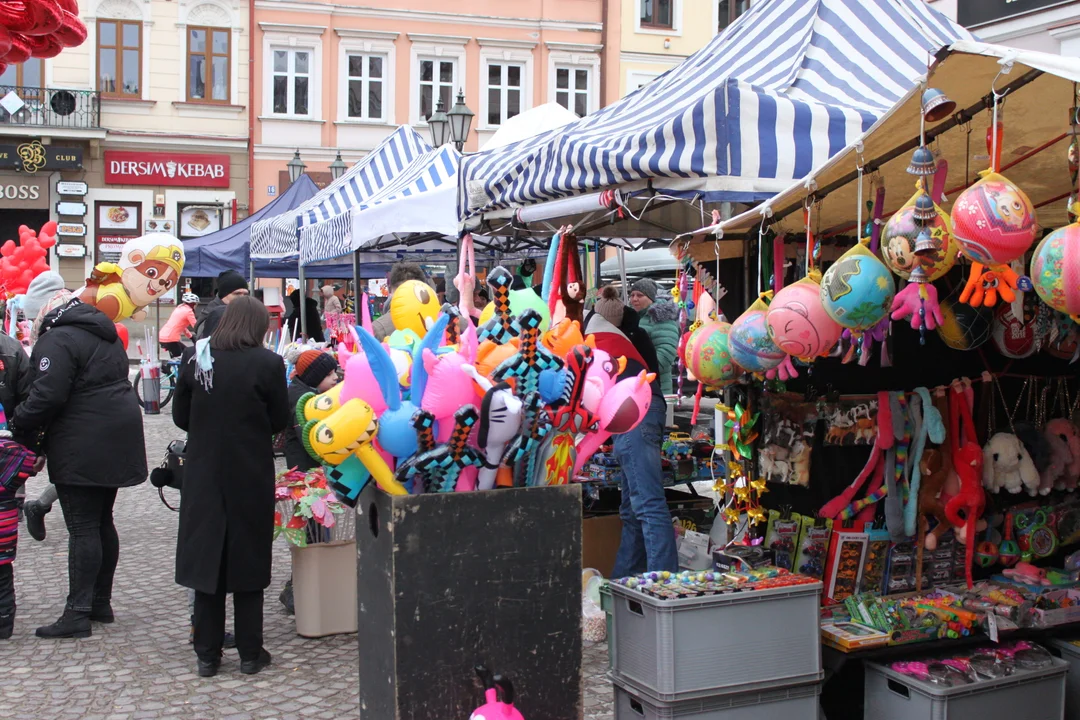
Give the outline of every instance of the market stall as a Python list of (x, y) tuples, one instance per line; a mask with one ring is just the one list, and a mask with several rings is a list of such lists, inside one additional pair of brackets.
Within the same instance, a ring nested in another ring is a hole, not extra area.
[[(702, 318), (685, 342), (685, 365), (703, 386), (724, 391), (713, 421), (716, 451), (702, 464), (713, 480), (728, 541), (711, 543), (712, 563), (679, 576), (648, 575), (619, 583), (674, 613), (696, 606), (699, 624), (727, 624), (729, 616), (700, 609), (742, 586), (759, 591), (763, 580), (797, 586), (796, 577), (821, 580), (821, 612), (817, 613), (826, 681), (821, 703), (827, 717), (1063, 717), (1067, 663), (1051, 657), (1044, 646), (1079, 630), (1080, 546), (1080, 388), (1076, 364), (1080, 354), (1080, 245), (1076, 226), (1079, 62), (1071, 59), (963, 41), (938, 55), (924, 84), (901, 99), (868, 132), (798, 183), (752, 210), (680, 239), (673, 245), (689, 274), (712, 263), (727, 242), (751, 247), (751, 286), (761, 297), (727, 320)], [(717, 711), (731, 703), (715, 679), (673, 694), (626, 672), (615, 672), (616, 689), (652, 711)], [(752, 651), (768, 655), (778, 638), (764, 619)], [(798, 684), (789, 677), (786, 694), (770, 696), (769, 703), (793, 702)], [(613, 643), (622, 642), (616, 605)]]

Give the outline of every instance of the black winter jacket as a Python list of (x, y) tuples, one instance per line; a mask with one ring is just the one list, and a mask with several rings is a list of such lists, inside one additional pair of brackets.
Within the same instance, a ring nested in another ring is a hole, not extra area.
[(202, 339), (210, 336), (217, 327), (226, 308), (226, 304), (220, 299), (215, 297), (206, 307), (197, 322), (194, 331), (196, 339)]
[(294, 378), (289, 386), (288, 393), (289, 407), (293, 410), (290, 419), (290, 427), (286, 429), (285, 442), (285, 455), (287, 467), (305, 471), (316, 468), (320, 463), (307, 452), (301, 438), (302, 426), (297, 424), (296, 408), (299, 400), (303, 395), (317, 391), (295, 378)]
[(31, 371), (30, 358), (26, 351), (18, 341), (4, 333), (0, 332), (0, 403), (10, 421), (17, 406), (28, 397), (33, 376)]
[(13, 423), (20, 434), (45, 430), (43, 450), (47, 458), (50, 480), (55, 484), (117, 488), (138, 485), (147, 478), (147, 468), (141, 412), (128, 376), (128, 359), (114, 325), (105, 314), (75, 299), (45, 316), (30, 361), (35, 373), (28, 397), (16, 408)]

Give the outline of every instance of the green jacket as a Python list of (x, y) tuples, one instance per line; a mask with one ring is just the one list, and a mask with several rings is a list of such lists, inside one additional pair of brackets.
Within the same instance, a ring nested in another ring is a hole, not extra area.
[(660, 388), (664, 394), (671, 394), (673, 390), (673, 377), (672, 370), (676, 363), (680, 334), (678, 319), (679, 311), (675, 304), (665, 299), (654, 303), (639, 315), (639, 326), (648, 333), (657, 355)]

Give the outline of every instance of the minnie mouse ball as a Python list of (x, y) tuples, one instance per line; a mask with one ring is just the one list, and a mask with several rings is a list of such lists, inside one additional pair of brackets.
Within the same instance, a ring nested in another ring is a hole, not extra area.
[(1005, 265), (1020, 257), (1030, 248), (1036, 237), (1037, 223), (1035, 210), (1027, 195), (1001, 175), (992, 172), (985, 175), (982, 180), (966, 190), (957, 199), (952, 212), (953, 233), (964, 255), (973, 261), (988, 265)]

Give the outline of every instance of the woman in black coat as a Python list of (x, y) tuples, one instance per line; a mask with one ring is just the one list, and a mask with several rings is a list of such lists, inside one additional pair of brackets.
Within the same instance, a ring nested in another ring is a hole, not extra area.
[(176, 561), (176, 583), (195, 590), (194, 643), (200, 676), (215, 676), (220, 663), (225, 631), (225, 594), (234, 594), (235, 634), (243, 674), (254, 674), (270, 663), (270, 655), (262, 646), (263, 591), (270, 584), (275, 510), (272, 436), (288, 427), (290, 417), (284, 363), (279, 356), (261, 346), (270, 321), (266, 307), (253, 298), (241, 297), (229, 304), (213, 336), (185, 352), (173, 401), (173, 421), (188, 434)]
[[(324, 335), (317, 301), (307, 296), (305, 302), (307, 337), (317, 343), (324, 343)], [(300, 290), (295, 290), (288, 296), (293, 308), (286, 321), (293, 337), (299, 339), (301, 335), (300, 311), (301, 303)]]
[(141, 412), (128, 376), (128, 358), (113, 322), (103, 312), (61, 293), (42, 309), (33, 328), (37, 338), (30, 362), (36, 374), (27, 399), (18, 406), (11, 424), (21, 436), (45, 430), (43, 448), (51, 482), (55, 485), (69, 534), (69, 592), (63, 616), (54, 624), (36, 629), (37, 636), (47, 638), (90, 637), (91, 621), (112, 623), (111, 595), (120, 542), (111, 516), (118, 489), (140, 484), (148, 477)]

